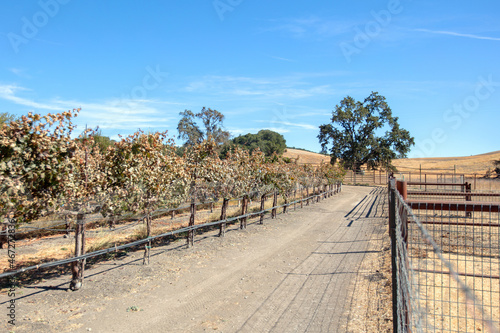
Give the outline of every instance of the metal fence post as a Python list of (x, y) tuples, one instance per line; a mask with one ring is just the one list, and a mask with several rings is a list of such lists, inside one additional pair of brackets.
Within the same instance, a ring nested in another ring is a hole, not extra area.
[(389, 233), (391, 240), (391, 255), (392, 277), (392, 291), (393, 325), (393, 332), (398, 332), (399, 325), (398, 306), (398, 300), (397, 269), (397, 257), (396, 234), (396, 198), (394, 184), (394, 180), (390, 179), (388, 184), (389, 206)]

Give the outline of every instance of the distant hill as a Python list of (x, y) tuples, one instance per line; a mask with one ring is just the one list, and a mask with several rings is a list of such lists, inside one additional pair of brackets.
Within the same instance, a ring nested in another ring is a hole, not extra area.
[(500, 151), (495, 151), (493, 152), (476, 155), (460, 157), (418, 158), (398, 159), (393, 161), (393, 165), (397, 167), (399, 171), (412, 171), (419, 170), (421, 165), (422, 170), (428, 171), (445, 172), (452, 172), (456, 169), (456, 173), (484, 175), (489, 169), (492, 170), (494, 169), (492, 162), (494, 160), (500, 160)]
[[(484, 175), (489, 169), (492, 170), (494, 169), (492, 162), (494, 160), (500, 160), (500, 150), (498, 151), (476, 155), (460, 157), (421, 158), (395, 159), (393, 163), (399, 171), (419, 171), (421, 166), (423, 171), (448, 172), (454, 172), (456, 165), (456, 173)], [(320, 154), (298, 149), (287, 148), (283, 156), (292, 159), (298, 158), (298, 164), (310, 164), (317, 165), (330, 162), (330, 157), (326, 155)]]
[(330, 163), (330, 158), (329, 156), (304, 150), (299, 149), (287, 148), (283, 155), (284, 156), (294, 160), (298, 158), (297, 163), (300, 164), (308, 164), (319, 165), (323, 160), (323, 163)]

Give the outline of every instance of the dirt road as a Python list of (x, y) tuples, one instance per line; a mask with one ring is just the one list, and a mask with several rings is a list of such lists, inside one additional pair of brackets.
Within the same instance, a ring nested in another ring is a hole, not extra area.
[[(249, 223), (248, 228), (242, 231), (231, 225), (224, 239), (217, 237), (215, 231), (196, 236), (194, 248), (186, 249), (183, 240), (152, 249), (151, 265), (142, 266), (142, 252), (130, 253), (119, 260), (99, 263), (87, 271), (83, 289), (77, 292), (67, 292), (69, 277), (64, 276), (19, 289), (16, 316), (16, 328), (8, 327), (5, 314), (0, 327), (17, 332), (201, 332), (209, 331), (230, 332), (344, 332), (350, 327), (351, 309), (358, 307), (355, 287), (360, 274), (372, 277), (376, 272), (359, 271), (364, 258), (381, 250), (381, 236), (385, 230), (382, 200), (385, 192), (368, 187), (345, 187), (339, 195), (278, 217), (274, 220), (266, 219), (263, 225)], [(1, 308), (5, 308), (7, 296), (0, 295)]]

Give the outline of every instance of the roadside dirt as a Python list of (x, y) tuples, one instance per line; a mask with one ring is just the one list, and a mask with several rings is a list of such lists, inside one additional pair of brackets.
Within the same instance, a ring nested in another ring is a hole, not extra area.
[(132, 252), (118, 259), (99, 263), (87, 270), (83, 288), (76, 292), (67, 291), (70, 276), (66, 275), (16, 289), (16, 327), (8, 326), (7, 307), (9, 299), (5, 293), (0, 294), (0, 307), (4, 309), (0, 329), (9, 332), (202, 332), (210, 331), (227, 332), (376, 332), (383, 332), (392, 325), (387, 314), (387, 295), (388, 281), (383, 262), (386, 235), (384, 197), (384, 190), (368, 187), (353, 187), (345, 186), (341, 194), (273, 219), (266, 219), (263, 226), (251, 220), (246, 230), (238, 230), (236, 225), (230, 226), (225, 238), (219, 238), (216, 231), (195, 235), (195, 247), (187, 250), (183, 239), (152, 249), (150, 265), (142, 265), (143, 251)]

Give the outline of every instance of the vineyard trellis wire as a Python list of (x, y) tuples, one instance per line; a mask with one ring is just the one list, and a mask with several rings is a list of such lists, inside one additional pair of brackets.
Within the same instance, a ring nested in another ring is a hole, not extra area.
[[(499, 303), (500, 297), (498, 271), (499, 239), (500, 219), (497, 210), (490, 208), (499, 204), (486, 203), (480, 204), (468, 203), (467, 209), (461, 212), (457, 202), (454, 209), (444, 209), (440, 206), (428, 204), (418, 206), (406, 201), (396, 187), (395, 178), (389, 181), (389, 226), (391, 241), (393, 276), (393, 316), (394, 332), (416, 332), (455, 331), (465, 332), (480, 331), (498, 332), (500, 309)], [(466, 211), (473, 211), (472, 215)]]
[[(76, 283), (74, 279), (79, 280), (80, 285), (75, 290), (80, 289), (83, 278), (83, 269), (86, 259), (103, 255), (112, 252), (118, 251), (145, 244), (150, 244), (154, 240), (185, 233), (188, 235), (196, 230), (239, 221), (245, 218), (262, 215), (266, 213), (275, 211), (280, 208), (284, 208), (300, 203), (312, 201), (315, 199), (325, 198), (341, 191), (341, 183), (331, 184), (329, 190), (308, 196), (279, 205), (274, 205), (263, 210), (259, 210), (221, 220), (192, 225), (156, 235), (152, 235), (145, 238), (119, 245), (83, 254), (79, 254), (75, 251), (76, 256), (51, 262), (42, 263), (38, 265), (30, 266), (0, 274), (0, 278), (11, 277), (24, 272), (63, 265), (70, 264), (74, 265), (78, 264), (80, 269), (77, 273), (77, 277), (73, 276), (72, 285)], [(166, 211), (160, 210), (164, 213), (186, 208), (190, 206), (181, 206)], [(78, 224), (84, 229), (85, 221), (81, 220)], [(198, 203), (198, 205), (204, 205), (207, 203)], [(74, 243), (78, 244), (78, 240)], [(78, 231), (79, 228), (74, 228)]]

